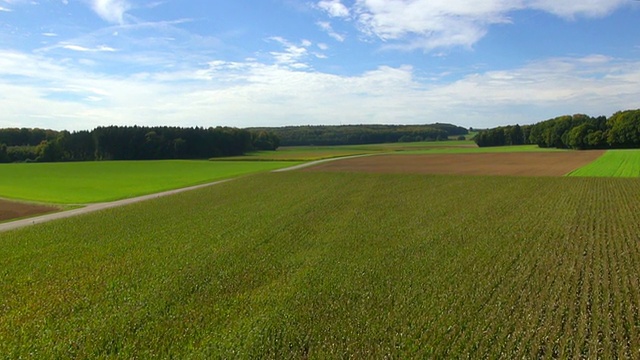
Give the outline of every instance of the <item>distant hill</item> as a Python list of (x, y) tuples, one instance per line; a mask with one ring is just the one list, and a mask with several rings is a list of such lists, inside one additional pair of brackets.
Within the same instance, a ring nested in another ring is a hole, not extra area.
[(297, 126), (258, 128), (248, 128), (247, 130), (258, 133), (262, 132), (273, 133), (279, 138), (281, 146), (322, 145), (347, 145), (402, 142), (429, 141), (446, 140), (449, 136), (468, 135), (468, 129), (456, 125), (435, 123), (422, 125), (351, 125), (327, 126), (323, 125), (315, 126)]

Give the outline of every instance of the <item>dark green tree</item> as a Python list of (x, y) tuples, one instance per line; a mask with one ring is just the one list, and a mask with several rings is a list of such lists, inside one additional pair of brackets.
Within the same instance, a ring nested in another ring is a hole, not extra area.
[(6, 163), (10, 162), (10, 159), (7, 151), (7, 147), (4, 143), (0, 144), (0, 163)]

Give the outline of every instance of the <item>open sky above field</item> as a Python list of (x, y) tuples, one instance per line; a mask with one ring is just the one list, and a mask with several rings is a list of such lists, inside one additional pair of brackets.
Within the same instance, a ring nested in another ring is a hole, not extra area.
[(407, 123), (450, 122), (465, 126), (486, 127), (516, 123), (525, 124), (565, 114), (609, 115), (618, 110), (640, 107), (640, 29), (637, 25), (640, 1), (626, 0), (577, 1), (521, 0), (238, 0), (234, 1), (154, 0), (0, 0), (0, 127), (35, 127), (75, 130), (90, 129), (100, 125), (251, 126), (274, 126), (304, 124)]

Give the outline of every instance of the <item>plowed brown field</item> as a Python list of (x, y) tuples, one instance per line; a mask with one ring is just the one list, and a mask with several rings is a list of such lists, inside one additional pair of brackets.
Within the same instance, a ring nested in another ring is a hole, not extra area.
[(0, 221), (15, 219), (29, 216), (36, 215), (53, 212), (59, 210), (53, 207), (37, 205), (33, 205), (24, 203), (9, 201), (0, 199)]
[(409, 173), (432, 174), (485, 175), (540, 176), (562, 176), (593, 161), (602, 155), (605, 151), (566, 151), (568, 152), (498, 153), (453, 154), (415, 155), (384, 155), (353, 158), (323, 163), (306, 169), (304, 171), (367, 172), (372, 173)]

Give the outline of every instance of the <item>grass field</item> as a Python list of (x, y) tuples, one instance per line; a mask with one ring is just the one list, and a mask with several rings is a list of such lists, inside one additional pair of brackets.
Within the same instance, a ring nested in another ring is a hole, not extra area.
[(209, 188), (6, 233), (0, 233), (0, 353), (9, 358), (346, 358), (581, 358), (638, 358), (640, 354), (640, 183), (637, 179), (480, 177), (296, 172), (279, 174), (259, 174)]
[(595, 161), (569, 174), (571, 176), (615, 177), (640, 177), (640, 150), (635, 149), (633, 150), (609, 150), (601, 157)]
[(70, 204), (109, 201), (184, 187), (247, 174), (295, 165), (289, 162), (220, 162), (175, 160), (177, 161), (133, 161), (19, 164), (0, 164), (0, 197), (49, 203)]

